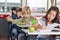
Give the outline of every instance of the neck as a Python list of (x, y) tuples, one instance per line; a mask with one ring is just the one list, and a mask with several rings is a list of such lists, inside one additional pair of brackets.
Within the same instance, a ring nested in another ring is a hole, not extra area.
[(17, 16), (20, 17), (22, 16)]
[(53, 22), (49, 21), (47, 23), (51, 24)]

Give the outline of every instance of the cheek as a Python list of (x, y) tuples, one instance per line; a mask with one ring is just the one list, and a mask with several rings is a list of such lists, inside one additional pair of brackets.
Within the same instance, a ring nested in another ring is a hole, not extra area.
[(49, 18), (51, 16), (49, 15), (46, 17)]
[(53, 20), (55, 17), (52, 17)]
[(25, 15), (28, 17), (29, 17), (29, 15)]
[(21, 14), (16, 14), (19, 16)]
[(55, 18), (53, 17), (50, 19), (53, 20)]

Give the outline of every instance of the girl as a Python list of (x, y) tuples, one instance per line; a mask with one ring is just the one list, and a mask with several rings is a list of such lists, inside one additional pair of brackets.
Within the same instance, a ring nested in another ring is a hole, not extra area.
[[(17, 10), (14, 6), (11, 10), (12, 10), (12, 12), (11, 16), (9, 16), (5, 19), (7, 19), (7, 21), (11, 21), (8, 19), (12, 18), (10, 19), (16, 19), (17, 15)], [(8, 22), (10, 23), (12, 22)]]
[[(17, 20), (21, 18), (22, 16), (22, 8), (19, 8), (16, 15), (12, 13), (13, 16), (7, 18), (7, 22), (8, 21), (12, 22), (10, 26), (11, 26), (10, 31), (11, 34), (13, 34), (13, 36), (17, 37), (18, 35), (18, 29), (17, 25), (13, 24), (13, 23), (17, 18)], [(15, 11), (14, 10), (14, 12), (15, 12)]]
[(12, 15), (10, 16), (14, 19), (16, 19), (17, 14), (17, 10), (14, 6), (11, 10), (12, 10)]
[(31, 16), (31, 12), (30, 7), (26, 6), (25, 6), (22, 11), (23, 13), (23, 18), (25, 23), (31, 23), (31, 20), (34, 19), (35, 19), (35, 18)]
[[(33, 26), (37, 31), (38, 29), (43, 30), (47, 28), (45, 27), (53, 23), (58, 23), (59, 22), (58, 18), (59, 14), (59, 9), (58, 8), (53, 6), (53, 7), (50, 8), (47, 12), (46, 16), (43, 18), (41, 18), (39, 19), (37, 24), (33, 25)], [(45, 35), (46, 36), (43, 35), (39, 35), (41, 36), (37, 36), (43, 39), (41, 40), (46, 40), (43, 38), (49, 38), (47, 37), (51, 38), (50, 37)], [(52, 40), (53, 40), (53, 39), (52, 38)]]
[[(29, 24), (28, 28), (29, 27), (31, 27), (32, 21), (32, 20), (36, 20), (37, 19), (31, 16), (31, 12), (30, 7), (26, 6), (22, 9), (23, 15), (23, 19), (24, 19), (23, 21), (25, 24)], [(28, 39), (33, 37), (32, 36), (27, 36), (29, 37), (25, 40), (30, 40)]]
[[(18, 40), (18, 35), (20, 31), (20, 28), (15, 24), (13, 24), (12, 27), (11, 32), (12, 30), (13, 37), (14, 35), (17, 39)], [(16, 15), (17, 22), (19, 18), (20, 20), (22, 17), (22, 9), (20, 7), (19, 10), (17, 12), (17, 17)], [(13, 23), (13, 21), (16, 21), (13, 19), (9, 20)]]
[[(17, 20), (21, 18), (22, 18), (22, 9), (20, 8), (17, 12), (16, 20), (17, 18)], [(13, 24), (12, 27), (13, 25), (12, 34), (13, 32), (16, 36), (17, 34), (17, 29), (18, 29), (17, 25)], [(13, 19), (9, 20), (13, 23), (13, 21), (16, 21)]]

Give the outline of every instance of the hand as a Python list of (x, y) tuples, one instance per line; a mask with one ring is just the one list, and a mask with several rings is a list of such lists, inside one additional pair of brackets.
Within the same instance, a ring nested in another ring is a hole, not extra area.
[(10, 16), (6, 18), (8, 22), (9, 21), (12, 21), (13, 20), (12, 17), (11, 18)]
[(32, 25), (31, 21), (27, 22), (31, 25)]
[(47, 28), (44, 26), (42, 26), (42, 30), (45, 30)]

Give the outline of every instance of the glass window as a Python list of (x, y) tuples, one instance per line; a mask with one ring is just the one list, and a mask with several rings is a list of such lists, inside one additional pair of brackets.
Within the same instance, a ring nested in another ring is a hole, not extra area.
[(26, 6), (26, 2), (29, 0), (22, 0), (22, 7)]
[(7, 0), (8, 3), (20, 3), (20, 0)]
[[(48, 0), (48, 9), (52, 6), (51, 1), (52, 0)], [(53, 6), (56, 6), (55, 1), (55, 0), (53, 2)]]
[(43, 12), (47, 11), (47, 0), (27, 0), (27, 4), (31, 9), (33, 11), (38, 11)]
[(59, 9), (60, 12), (60, 0), (57, 0), (56, 3), (58, 5), (56, 5)]
[(10, 12), (12, 7), (21, 8), (21, 0), (0, 0), (0, 11), (5, 12)]
[(5, 0), (0, 0), (0, 2), (5, 2)]
[(11, 9), (12, 7), (21, 8), (21, 0), (7, 0), (7, 10), (10, 11), (11, 11)]

